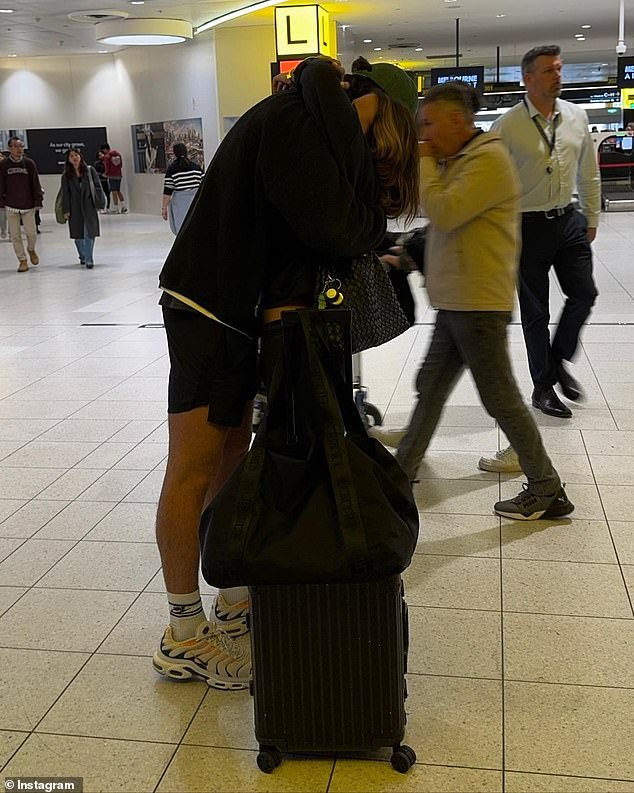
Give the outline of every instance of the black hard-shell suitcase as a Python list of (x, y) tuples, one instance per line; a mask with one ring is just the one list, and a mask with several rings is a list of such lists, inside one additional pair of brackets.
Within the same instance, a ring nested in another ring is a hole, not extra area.
[(394, 748), (391, 760), (394, 769), (404, 774), (416, 760), (414, 750), (401, 744), (405, 728), (406, 669), (408, 640), (407, 608), (400, 575), (366, 583), (257, 586), (250, 589), (250, 620), (253, 672), (252, 693), (254, 698), (255, 732), (260, 748), (257, 760), (260, 770), (270, 773), (281, 761), (281, 752), (304, 754), (372, 751), (385, 746)]

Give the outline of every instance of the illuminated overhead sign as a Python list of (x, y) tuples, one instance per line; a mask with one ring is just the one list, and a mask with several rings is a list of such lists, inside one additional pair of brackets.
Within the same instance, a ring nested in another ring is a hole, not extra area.
[(275, 7), (276, 52), (278, 61), (315, 55), (333, 55), (333, 43), (331, 39), (330, 19), (328, 13), (318, 5)]
[(617, 86), (622, 89), (629, 88), (634, 88), (634, 57), (629, 57), (627, 58), (617, 58)]
[(483, 92), (484, 84), (484, 66), (474, 66), (472, 67), (432, 68), (431, 71), (431, 82), (432, 86), (442, 84), (453, 81), (461, 81), (466, 83), (481, 93)]

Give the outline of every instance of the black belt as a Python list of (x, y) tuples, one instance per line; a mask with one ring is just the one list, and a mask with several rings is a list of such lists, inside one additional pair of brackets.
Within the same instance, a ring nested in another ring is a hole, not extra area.
[(543, 211), (535, 211), (523, 212), (522, 216), (526, 218), (538, 218), (550, 220), (566, 215), (574, 210), (574, 205), (571, 203), (562, 208), (557, 207)]

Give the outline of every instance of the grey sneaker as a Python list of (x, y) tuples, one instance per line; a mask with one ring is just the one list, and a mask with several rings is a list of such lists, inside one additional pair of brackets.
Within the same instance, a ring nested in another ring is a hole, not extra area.
[(482, 456), (478, 463), (479, 469), (490, 472), (503, 473), (521, 473), (522, 471), (518, 456), (512, 446), (508, 446), (507, 448), (496, 452), (492, 457)]
[(553, 518), (563, 517), (574, 510), (574, 506), (568, 499), (562, 486), (556, 494), (542, 496), (532, 493), (527, 484), (523, 484), (523, 490), (515, 498), (498, 502), (494, 506), (495, 512), (504, 517), (517, 520), (537, 520), (542, 517)]

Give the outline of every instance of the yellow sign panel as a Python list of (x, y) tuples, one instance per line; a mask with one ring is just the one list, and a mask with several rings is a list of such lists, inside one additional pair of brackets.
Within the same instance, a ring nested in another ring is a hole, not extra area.
[(331, 55), (332, 45), (330, 21), (328, 13), (318, 5), (305, 5), (303, 6), (287, 6), (275, 8), (276, 41), (277, 59), (280, 60), (284, 58), (322, 54)]

